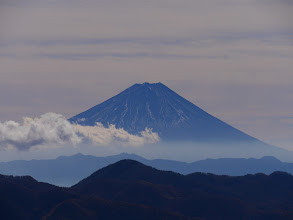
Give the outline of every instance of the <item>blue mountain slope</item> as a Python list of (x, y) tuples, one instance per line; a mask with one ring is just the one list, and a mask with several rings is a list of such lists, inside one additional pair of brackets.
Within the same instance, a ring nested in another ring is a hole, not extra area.
[(157, 132), (163, 140), (207, 141), (223, 141), (227, 142), (244, 141), (257, 141), (256, 139), (238, 130), (209, 114), (176, 93), (161, 83), (145, 83), (141, 84), (135, 84), (117, 95), (96, 106), (69, 119), (73, 123), (84, 125), (92, 126), (99, 122), (106, 126), (113, 123), (118, 128), (123, 128), (130, 133), (137, 134), (146, 128), (152, 128), (154, 132)]

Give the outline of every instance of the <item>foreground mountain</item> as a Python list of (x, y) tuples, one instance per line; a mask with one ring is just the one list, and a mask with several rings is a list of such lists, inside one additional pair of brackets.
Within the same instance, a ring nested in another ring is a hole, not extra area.
[(153, 160), (149, 160), (134, 154), (128, 154), (125, 153), (106, 157), (100, 157), (78, 154), (67, 157), (63, 156), (50, 160), (37, 160), (25, 161), (21, 160), (17, 161), (5, 162), (0, 163), (0, 173), (7, 175), (15, 175), (19, 176), (28, 175), (40, 181), (60, 186), (71, 186), (90, 175), (95, 171), (114, 163), (124, 159), (130, 159), (138, 161), (144, 164), (161, 170), (172, 171), (183, 174), (189, 174), (195, 172), (202, 172), (223, 175), (239, 176), (249, 174), (254, 174), (259, 173), (270, 174), (276, 171), (282, 171), (293, 174), (293, 163), (282, 162), (274, 157), (265, 157), (258, 159), (251, 158), (247, 159), (235, 158), (210, 159), (202, 160), (190, 163), (168, 160), (157, 159)]
[(218, 176), (210, 174), (195, 173), (185, 176), (171, 172), (165, 171), (160, 171), (132, 160), (123, 160), (102, 169), (96, 172), (76, 185), (71, 188), (77, 192), (92, 196), (96, 196), (115, 201), (120, 201), (158, 207), (163, 209), (178, 212), (186, 216), (207, 219), (289, 219), (293, 217), (293, 191), (292, 187), (293, 181), (293, 176), (286, 173), (276, 172), (268, 176), (263, 174), (249, 175), (240, 177)]
[(153, 219), (162, 220), (160, 219), (187, 220), (188, 218), (178, 214), (168, 211), (161, 210), (157, 208), (142, 206), (138, 204), (132, 204), (121, 202), (117, 202), (105, 200), (98, 197), (91, 197), (76, 193), (69, 189), (61, 188), (44, 183), (38, 182), (30, 177), (16, 177), (0, 175), (0, 210), (1, 220), (57, 220), (65, 219), (72, 220), (78, 220), (125, 219), (137, 219), (137, 216), (144, 220)]
[(134, 134), (138, 134), (146, 128), (152, 128), (155, 133), (156, 131), (163, 140), (177, 140), (207, 142), (215, 141), (234, 142), (252, 142), (258, 140), (238, 130), (209, 114), (185, 99), (161, 83), (145, 83), (141, 84), (135, 84), (117, 95), (94, 107), (69, 119), (72, 123), (76, 123), (82, 125), (94, 126), (98, 122), (106, 126), (113, 123), (118, 128), (123, 128), (130, 133)]
[(39, 182), (30, 177), (16, 177), (0, 175), (0, 208), (1, 220), (12, 219), (33, 220), (37, 219), (50, 220), (68, 219), (72, 220), (135, 219), (175, 219), (195, 219), (209, 220), (220, 219), (231, 220), (240, 219), (244, 220), (253, 219), (259, 220), (276, 219), (293, 219), (293, 213), (293, 176), (287, 173), (277, 172), (270, 175), (258, 174), (238, 177), (220, 176), (210, 174), (194, 173), (186, 176), (168, 171), (160, 171), (132, 160), (123, 160), (104, 168), (94, 173), (71, 188), (62, 188)]

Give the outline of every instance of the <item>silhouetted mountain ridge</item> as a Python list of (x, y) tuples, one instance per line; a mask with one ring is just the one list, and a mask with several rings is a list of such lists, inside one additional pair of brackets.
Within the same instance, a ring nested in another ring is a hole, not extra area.
[(106, 200), (96, 197), (91, 197), (73, 192), (73, 191), (67, 188), (61, 188), (44, 183), (37, 182), (37, 181), (30, 177), (20, 177), (6, 176), (0, 175), (0, 206), (1, 220), (41, 220), (56, 220), (60, 219), (81, 220), (96, 220), (127, 219), (136, 220), (138, 215), (142, 220), (155, 219), (159, 220), (163, 219), (184, 220), (190, 219), (180, 214), (176, 214), (171, 211), (162, 210), (154, 207), (149, 207), (136, 204), (131, 204), (123, 202), (118, 202)]
[(92, 182), (94, 180), (105, 179), (109, 179), (113, 178), (125, 181), (138, 180), (138, 179), (144, 181), (150, 181), (150, 179), (154, 179), (162, 181), (162, 183), (166, 183), (167, 182), (169, 178), (176, 178), (177, 176), (181, 176), (181, 174), (179, 174), (169, 171), (164, 171), (164, 175), (162, 175), (161, 171), (158, 170), (149, 166), (147, 166), (137, 161), (128, 159), (124, 159), (126, 160), (121, 160), (113, 164), (103, 168), (93, 173), (93, 174), (86, 178), (76, 185), (74, 187), (79, 185), (80, 184), (85, 184), (87, 180), (88, 181)]
[(87, 220), (116, 219), (140, 219), (144, 220), (151, 219), (183, 219), (202, 219), (211, 220), (218, 219), (233, 220), (237, 219), (248, 220), (252, 219), (261, 220), (273, 219), (277, 220), (292, 219), (293, 215), (292, 209), (293, 205), (293, 176), (283, 172), (276, 172), (270, 175), (259, 174), (236, 177), (224, 176), (218, 176), (213, 174), (195, 173), (187, 175), (183, 175), (168, 171), (161, 171), (132, 160), (123, 160), (97, 171), (71, 188), (62, 188), (38, 182), (30, 177), (24, 177), (0, 176), (0, 207), (1, 219), (6, 220), (16, 219), (31, 220), (39, 219), (48, 220), (68, 219), (73, 220), (83, 219)]
[(187, 216), (208, 219), (289, 219), (293, 214), (290, 209), (293, 207), (293, 191), (292, 187), (293, 181), (293, 176), (283, 172), (276, 172), (270, 175), (260, 174), (249, 175), (237, 177), (223, 176), (218, 176), (213, 174), (197, 173), (190, 174), (186, 176), (168, 171), (160, 171), (135, 161), (127, 160), (123, 160), (97, 171), (71, 188), (77, 192), (110, 200), (142, 204), (149, 206), (154, 206), (179, 212)]

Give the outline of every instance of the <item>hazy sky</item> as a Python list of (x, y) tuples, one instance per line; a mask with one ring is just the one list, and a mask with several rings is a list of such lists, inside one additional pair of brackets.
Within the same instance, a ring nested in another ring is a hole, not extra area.
[(0, 0), (0, 98), (1, 102), (0, 121), (18, 120), (25, 116), (35, 117), (47, 112), (55, 112), (70, 117), (109, 98), (135, 83), (150, 82), (161, 82), (181, 95), (215, 116), (251, 135), (267, 142), (293, 150), (293, 0), (288, 0), (116, 0), (57, 0)]

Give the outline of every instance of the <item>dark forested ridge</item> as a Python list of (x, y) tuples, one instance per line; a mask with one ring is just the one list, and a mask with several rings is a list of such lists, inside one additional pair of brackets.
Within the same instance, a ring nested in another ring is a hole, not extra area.
[(75, 193), (71, 189), (58, 187), (44, 183), (38, 182), (32, 178), (27, 176), (23, 177), (18, 177), (6, 176), (0, 175), (0, 208), (1, 220), (59, 220), (63, 219), (72, 220), (120, 219), (136, 219), (140, 215), (139, 219), (147, 220), (150, 219), (183, 219), (181, 220), (190, 219), (180, 214), (152, 207), (148, 207), (138, 204), (133, 204), (122, 202), (118, 202), (102, 199), (98, 197), (86, 196), (79, 193)]
[(259, 174), (234, 177), (200, 173), (184, 175), (168, 171), (161, 171), (132, 160), (123, 160), (97, 171), (77, 184), (70, 188), (63, 188), (39, 182), (30, 177), (22, 177), (0, 176), (0, 187), (1, 219), (80, 219), (202, 219), (293, 219), (293, 176), (283, 172), (275, 172), (271, 175)]

